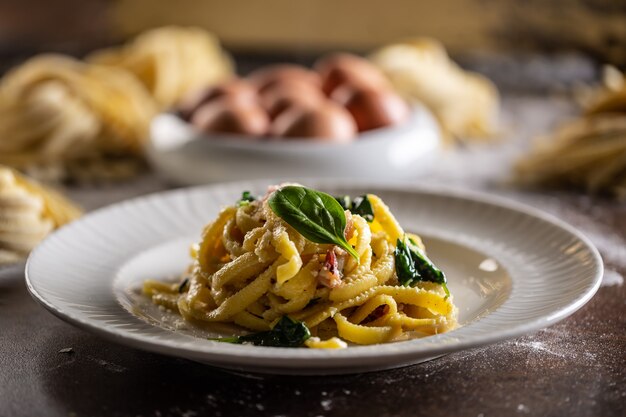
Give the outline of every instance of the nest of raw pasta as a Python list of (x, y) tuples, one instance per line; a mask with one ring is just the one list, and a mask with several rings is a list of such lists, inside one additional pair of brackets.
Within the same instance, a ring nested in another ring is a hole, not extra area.
[(156, 281), (145, 281), (144, 292), (156, 303), (179, 312), (186, 320), (208, 322), (232, 322), (250, 331), (267, 333), (287, 316), (293, 322), (302, 322), (313, 336), (303, 343), (310, 347), (343, 347), (347, 341), (358, 344), (375, 344), (444, 332), (455, 327), (457, 310), (444, 284), (422, 281), (403, 286), (399, 280), (396, 265), (398, 242), (406, 238), (419, 252), (424, 249), (418, 236), (405, 234), (385, 204), (376, 195), (366, 195), (373, 215), (369, 222), (362, 216), (346, 210), (345, 239), (359, 256), (352, 256), (337, 245), (316, 243), (306, 238), (275, 213), (268, 203), (268, 197), (223, 209), (216, 219), (205, 228), (200, 243), (192, 249), (193, 263), (181, 283), (169, 284)]
[(232, 70), (231, 61), (212, 34), (196, 28), (165, 27), (147, 31), (123, 46), (95, 52), (85, 61), (58, 54), (46, 54), (35, 56), (7, 73), (0, 81), (0, 163), (13, 167), (34, 177), (48, 181), (66, 180), (91, 181), (124, 179), (137, 174), (144, 168), (143, 157), (151, 120), (158, 112), (174, 104), (190, 90), (208, 86), (231, 76)]
[(620, 199), (626, 199), (626, 77), (617, 70), (611, 70), (605, 75), (604, 86), (593, 91), (587, 101), (585, 113), (578, 118), (565, 123), (548, 135), (538, 138), (535, 146), (531, 153), (520, 160), (516, 166), (517, 181), (522, 184), (553, 187), (574, 187), (583, 189), (591, 193), (613, 194)]
[(12, 169), (0, 165), (0, 265), (13, 263), (24, 259), (33, 248), (53, 230), (81, 216), (81, 210), (60, 194), (31, 180)]

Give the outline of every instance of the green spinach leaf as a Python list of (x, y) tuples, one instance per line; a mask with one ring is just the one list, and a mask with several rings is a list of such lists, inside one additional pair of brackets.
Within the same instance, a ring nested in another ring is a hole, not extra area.
[(405, 286), (414, 286), (417, 282), (424, 281), (434, 282), (442, 285), (447, 296), (451, 296), (447, 287), (447, 280), (445, 274), (437, 267), (432, 262), (412, 239), (404, 240), (398, 239), (395, 251), (394, 251), (396, 274), (400, 283)]
[(334, 244), (344, 249), (359, 262), (358, 252), (345, 240), (344, 231), (346, 224), (346, 219), (344, 211), (338, 201), (333, 197), (325, 193), (299, 186), (287, 186), (276, 191), (270, 196), (268, 203), (273, 212), (307, 239), (315, 243), (326, 244)]
[(358, 197), (353, 200), (351, 212), (354, 214), (360, 215), (362, 217), (368, 222), (372, 222), (374, 219), (374, 213), (371, 204), (367, 195), (363, 195)]
[(411, 255), (411, 252), (409, 248), (403, 240), (398, 239), (394, 253), (396, 274), (401, 285), (407, 286), (411, 286), (420, 281), (420, 275), (417, 271)]
[(241, 198), (236, 202), (237, 207), (247, 206), (251, 201), (252, 202), (256, 200), (256, 197), (252, 195), (249, 191), (244, 191)]
[(335, 197), (343, 209), (351, 211), (353, 214), (357, 214), (364, 218), (367, 222), (371, 222), (374, 220), (374, 216), (373, 209), (367, 195), (356, 197), (353, 201), (350, 196), (346, 195), (344, 196), (339, 196)]
[(352, 206), (352, 201), (350, 196), (349, 195), (345, 195), (343, 196), (338, 196), (334, 197), (344, 210), (351, 210)]
[(311, 337), (308, 327), (303, 323), (293, 319), (287, 316), (283, 316), (271, 330), (262, 332), (254, 333), (242, 336), (219, 338), (210, 340), (237, 344), (250, 343), (259, 346), (284, 347), (301, 347), (307, 339)]

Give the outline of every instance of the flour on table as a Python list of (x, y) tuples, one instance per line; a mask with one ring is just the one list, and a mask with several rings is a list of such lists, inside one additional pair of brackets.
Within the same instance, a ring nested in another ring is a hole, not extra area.
[(602, 281), (601, 286), (619, 286), (623, 285), (624, 281), (624, 277), (618, 272), (610, 269), (605, 269)]

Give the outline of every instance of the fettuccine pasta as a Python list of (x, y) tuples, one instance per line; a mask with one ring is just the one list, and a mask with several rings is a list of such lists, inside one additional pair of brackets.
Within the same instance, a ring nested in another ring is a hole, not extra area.
[(364, 196), (370, 204), (373, 217), (368, 220), (355, 212), (345, 211), (346, 224), (343, 237), (358, 256), (352, 256), (338, 244), (316, 243), (306, 238), (274, 211), (268, 201), (275, 189), (271, 189), (264, 198), (224, 208), (213, 222), (205, 227), (200, 242), (192, 247), (192, 264), (181, 282), (172, 284), (149, 280), (144, 283), (143, 291), (155, 303), (180, 313), (184, 319), (192, 321), (233, 323), (252, 332), (269, 332), (284, 316), (306, 325), (312, 336), (303, 343), (310, 348), (340, 348), (349, 343), (363, 345), (382, 343), (445, 332), (456, 327), (457, 310), (444, 284), (424, 280), (410, 285), (401, 285), (396, 264), (398, 243), (403, 239), (416, 251), (423, 253), (424, 248), (419, 237), (405, 233), (383, 201), (375, 195)]

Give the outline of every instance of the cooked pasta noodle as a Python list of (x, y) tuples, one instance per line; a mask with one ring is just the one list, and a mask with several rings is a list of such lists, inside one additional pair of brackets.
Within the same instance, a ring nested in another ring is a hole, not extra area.
[[(266, 197), (238, 207), (232, 206), (223, 209), (216, 219), (205, 228), (200, 243), (192, 249), (193, 262), (182, 283), (172, 284), (149, 280), (144, 283), (143, 292), (155, 303), (179, 312), (185, 319), (207, 322), (230, 322), (254, 332), (271, 330), (284, 315), (306, 324), (312, 335), (303, 345), (312, 348), (341, 348), (347, 346), (345, 342), (366, 345), (444, 332), (457, 326), (457, 310), (443, 285), (432, 282), (419, 282), (413, 286), (401, 285), (396, 270), (394, 254), (398, 240), (408, 238), (423, 251), (423, 246), (418, 236), (405, 233), (382, 200), (374, 195), (367, 195), (374, 215), (370, 223), (361, 215), (346, 211), (348, 222), (345, 233), (348, 244), (354, 248), (358, 257), (353, 257), (336, 245), (315, 243), (307, 239), (272, 210)], [(329, 268), (329, 263), (336, 262), (336, 268)]]

